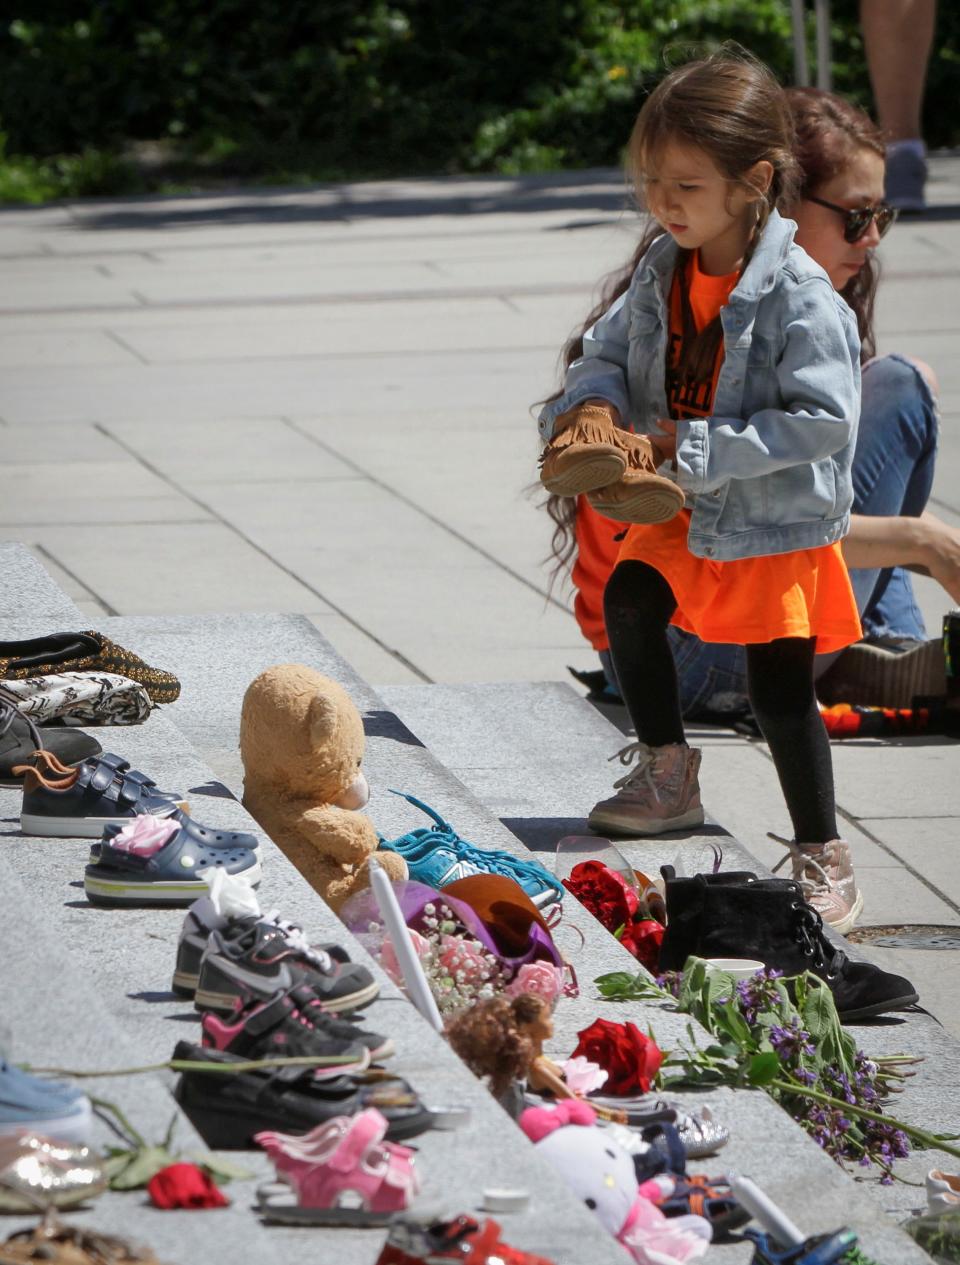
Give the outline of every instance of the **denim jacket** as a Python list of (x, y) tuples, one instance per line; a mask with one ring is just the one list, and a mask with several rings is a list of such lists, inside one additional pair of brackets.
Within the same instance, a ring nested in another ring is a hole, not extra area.
[[(793, 240), (797, 225), (773, 212), (721, 316), (725, 351), (709, 418), (678, 421), (675, 472), (663, 467), (686, 493), (691, 515), (688, 543), (692, 553), (719, 561), (790, 552), (833, 543), (847, 533), (852, 499), (851, 466), (860, 406), (860, 347), (855, 318), (820, 267)], [(540, 434), (549, 440), (558, 415), (589, 398), (603, 398), (619, 411), (621, 426), (642, 433), (655, 433), (657, 417), (668, 417), (665, 382), (670, 286), (679, 249), (667, 233), (657, 238), (641, 260), (628, 289), (584, 336), (583, 355), (568, 368), (563, 394), (540, 413)]]

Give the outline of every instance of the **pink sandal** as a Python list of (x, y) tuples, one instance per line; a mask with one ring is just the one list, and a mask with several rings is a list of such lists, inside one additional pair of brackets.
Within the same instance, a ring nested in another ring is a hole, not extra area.
[(394, 1213), (406, 1209), (421, 1187), (411, 1148), (383, 1141), (388, 1123), (376, 1108), (365, 1109), (352, 1117), (336, 1117), (300, 1137), (265, 1131), (255, 1135), (255, 1141), (272, 1157), (279, 1181), (262, 1185), (258, 1190), (259, 1212), (269, 1221), (297, 1224), (365, 1226), (385, 1225)]

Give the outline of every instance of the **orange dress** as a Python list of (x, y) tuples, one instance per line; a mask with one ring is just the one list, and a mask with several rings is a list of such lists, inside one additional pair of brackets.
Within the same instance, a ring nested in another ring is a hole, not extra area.
[[(859, 617), (840, 543), (781, 554), (718, 562), (695, 556), (687, 546), (690, 511), (685, 509), (665, 524), (631, 524), (621, 545), (617, 561), (639, 560), (657, 569), (669, 583), (678, 604), (671, 623), (706, 642), (744, 644), (765, 643), (784, 637), (816, 638), (818, 653), (831, 653), (859, 640), (861, 633)], [(718, 277), (701, 273), (695, 254), (688, 265), (688, 291), (693, 320), (699, 332), (721, 309), (739, 279), (736, 273)], [(723, 353), (721, 344), (711, 380), (687, 384), (667, 400), (671, 418), (709, 417)], [(670, 298), (670, 363), (676, 363), (683, 328), (679, 288), (675, 279)]]
[(609, 649), (604, 620), (603, 599), (604, 589), (617, 560), (626, 528), (624, 524), (607, 518), (596, 511), (582, 494), (577, 500), (575, 531), (577, 550), (572, 572), (572, 580), (576, 590), (574, 613), (583, 636), (597, 652)]

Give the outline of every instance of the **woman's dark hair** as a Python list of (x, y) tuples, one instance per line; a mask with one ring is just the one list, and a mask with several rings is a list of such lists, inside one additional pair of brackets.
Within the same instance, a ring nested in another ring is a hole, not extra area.
[[(795, 123), (797, 156), (801, 173), (799, 199), (817, 191), (847, 169), (857, 150), (868, 149), (885, 159), (885, 146), (881, 132), (864, 111), (840, 97), (814, 88), (790, 88), (784, 92)], [(874, 305), (880, 270), (875, 259), (869, 255), (866, 263), (839, 291), (855, 314), (861, 343), (861, 362), (875, 355), (875, 337), (873, 325)]]
[[(759, 202), (761, 227), (772, 204), (789, 213), (796, 201), (814, 192), (842, 172), (858, 149), (867, 148), (884, 158), (885, 148), (881, 132), (861, 109), (839, 97), (813, 88), (780, 89), (765, 70), (762, 91), (784, 104), (792, 119), (794, 163), (775, 162), (769, 200)], [(742, 58), (723, 53), (681, 69), (666, 78), (651, 95), (638, 118), (628, 151), (628, 170), (636, 183), (641, 173), (643, 155), (673, 137), (705, 150), (724, 173), (736, 180), (731, 155), (749, 150), (724, 151), (724, 128), (711, 138), (700, 131), (694, 115), (687, 115), (686, 126), (674, 126), (674, 108), (686, 99), (672, 94), (674, 81), (687, 96), (698, 91), (702, 77), (690, 73), (701, 67), (723, 68), (729, 79), (720, 78), (721, 91), (737, 78), (736, 66), (759, 66), (749, 57)], [(644, 254), (662, 229), (655, 223), (646, 229), (628, 265), (605, 278), (599, 302), (561, 351), (563, 370), (582, 354), (584, 334), (628, 287)], [(861, 341), (861, 360), (867, 360), (875, 354), (873, 315), (879, 268), (872, 256), (840, 292), (855, 314)], [(576, 550), (575, 531), (577, 500), (550, 495), (545, 506), (554, 526), (551, 542), (551, 584), (569, 570)], [(685, 251), (678, 256), (678, 276), (685, 278)], [(743, 120), (744, 133), (755, 124), (754, 118)], [(690, 349), (712, 356), (710, 346)], [(740, 171), (747, 169), (766, 155), (759, 154)], [(749, 72), (744, 77), (744, 89), (753, 82)], [(776, 148), (772, 137), (765, 142), (772, 151)], [(563, 391), (557, 391), (549, 399), (557, 399)]]

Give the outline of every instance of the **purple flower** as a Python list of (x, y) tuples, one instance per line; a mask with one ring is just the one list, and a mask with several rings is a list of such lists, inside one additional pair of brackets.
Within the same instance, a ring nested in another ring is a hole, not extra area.
[(788, 1063), (804, 1054), (810, 1055), (816, 1052), (809, 1033), (800, 1027), (799, 1017), (794, 1015), (789, 1026), (772, 1025), (769, 1032), (771, 1046), (783, 1063)]

